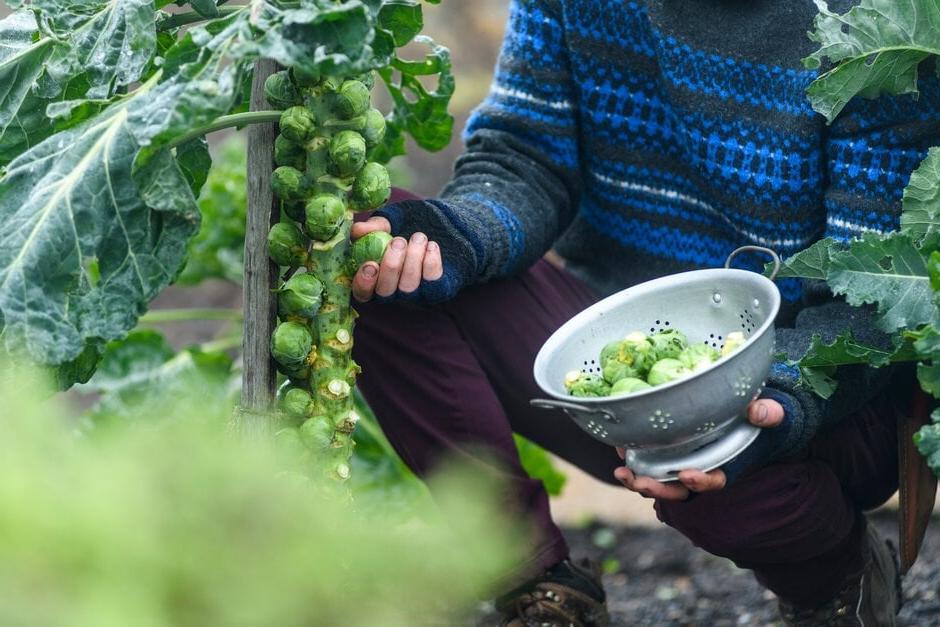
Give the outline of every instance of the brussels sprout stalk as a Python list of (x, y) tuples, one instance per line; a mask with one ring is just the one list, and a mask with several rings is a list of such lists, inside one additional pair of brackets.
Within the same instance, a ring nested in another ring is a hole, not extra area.
[[(275, 332), (275, 356), (292, 382), (280, 405), (287, 418), (300, 421), (299, 440), (305, 444), (318, 468), (338, 482), (348, 479), (353, 445), (351, 434), (359, 418), (354, 408), (352, 391), (360, 369), (351, 356), (356, 313), (351, 306), (351, 282), (361, 260), (380, 259), (389, 240), (375, 236), (354, 247), (350, 240), (353, 212), (373, 210), (385, 202), (391, 192), (385, 167), (367, 161), (375, 139), (384, 133), (384, 119), (380, 123), (370, 107), (369, 89), (360, 80), (307, 76), (298, 81), (293, 72), (284, 72), (269, 86), (284, 111), (278, 143), (280, 162), (274, 177), (275, 193), (289, 211), (275, 230), (280, 232), (269, 252), (276, 262), (300, 260), (306, 272), (283, 283), (279, 290), (280, 333)], [(303, 325), (315, 343), (304, 363), (297, 363), (307, 337), (297, 334), (295, 325)], [(294, 236), (299, 232), (307, 245), (298, 246)]]

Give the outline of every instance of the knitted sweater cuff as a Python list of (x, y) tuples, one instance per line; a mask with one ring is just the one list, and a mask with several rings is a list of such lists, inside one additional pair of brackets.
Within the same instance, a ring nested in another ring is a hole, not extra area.
[(764, 390), (760, 398), (774, 400), (784, 408), (784, 420), (776, 427), (762, 429), (756, 440), (736, 457), (722, 467), (727, 477), (727, 485), (731, 484), (747, 471), (763, 466), (801, 451), (805, 447), (815, 430), (810, 423), (807, 413), (799, 400), (789, 393), (770, 387)]
[(473, 282), (478, 273), (478, 254), (457, 229), (448, 217), (451, 208), (438, 201), (420, 200), (406, 200), (385, 206), (373, 214), (385, 218), (390, 222), (392, 235), (408, 238), (416, 232), (425, 233), (430, 241), (436, 242), (440, 249), (443, 263), (443, 275), (435, 281), (423, 281), (417, 291), (407, 294), (398, 292), (390, 297), (376, 297), (380, 301), (393, 300), (432, 304), (452, 299), (461, 288)]

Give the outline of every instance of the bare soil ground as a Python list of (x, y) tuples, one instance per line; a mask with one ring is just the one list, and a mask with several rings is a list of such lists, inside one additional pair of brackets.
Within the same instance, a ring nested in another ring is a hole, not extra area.
[[(760, 626), (777, 624), (776, 599), (758, 585), (749, 571), (738, 569), (730, 561), (712, 556), (696, 548), (684, 537), (667, 527), (605, 526), (595, 524), (565, 531), (574, 555), (590, 557), (606, 563), (608, 572), (604, 579), (614, 626), (699, 626), (722, 627), (738, 625)], [(940, 520), (935, 520), (927, 538), (918, 562), (904, 579), (905, 603), (899, 618), (899, 625), (920, 627), (940, 625)], [(893, 511), (880, 511), (870, 518), (886, 538), (896, 538), (896, 520)], [(498, 625), (496, 617), (485, 608), (476, 627)]]

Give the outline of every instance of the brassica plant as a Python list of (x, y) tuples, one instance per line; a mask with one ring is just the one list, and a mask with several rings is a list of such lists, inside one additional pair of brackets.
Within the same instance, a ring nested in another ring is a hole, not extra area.
[[(382, 162), (403, 152), (407, 132), (424, 148), (439, 149), (448, 142), (453, 122), (446, 109), (453, 87), (447, 50), (418, 35), (424, 22), (418, 0), (351, 0), (341, 3), (319, 0), (258, 0), (242, 5), (198, 1), (170, 14), (167, 0), (90, 0), (80, 3), (57, 0), (8, 0), (14, 12), (0, 22), (0, 212), (10, 235), (0, 243), (0, 305), (3, 347), (7, 353), (52, 367), (70, 363), (90, 347), (99, 352), (104, 342), (125, 336), (152, 298), (175, 279), (183, 265), (187, 244), (200, 226), (196, 199), (211, 162), (203, 137), (214, 130), (280, 120), (280, 105), (296, 104), (296, 81), (284, 75), (272, 110), (246, 111), (253, 61), (262, 58), (275, 59), (294, 77), (326, 77), (341, 89), (334, 106), (345, 113), (361, 113), (365, 84), (343, 87), (342, 77), (372, 75), (391, 93), (392, 112), (366, 114), (360, 128), (371, 145), (371, 161)], [(397, 49), (412, 42), (429, 50), (420, 61), (399, 56)], [(437, 76), (436, 89), (423, 80)], [(310, 124), (305, 113), (296, 124)]]
[[(940, 234), (940, 148), (933, 148), (913, 174), (903, 196), (900, 229), (885, 235), (869, 232), (845, 245), (825, 238), (789, 259), (779, 276), (823, 280), (851, 305), (874, 305), (878, 326), (892, 337), (891, 345), (877, 347), (860, 344), (849, 330), (828, 343), (817, 336), (804, 356), (792, 364), (800, 370), (803, 384), (825, 398), (835, 392), (834, 370), (843, 365), (864, 364), (877, 368), (893, 362), (916, 362), (921, 388), (940, 399)], [(863, 0), (842, 15), (831, 12), (825, 2), (816, 0), (820, 10), (811, 37), (821, 48), (804, 62), (812, 68), (831, 63), (807, 91), (813, 108), (832, 122), (854, 97), (876, 98), (884, 94), (917, 96), (920, 71), (935, 72), (931, 65), (940, 55), (940, 7), (934, 0)], [(940, 412), (933, 413), (934, 424), (924, 427), (915, 439), (936, 474), (940, 475)]]

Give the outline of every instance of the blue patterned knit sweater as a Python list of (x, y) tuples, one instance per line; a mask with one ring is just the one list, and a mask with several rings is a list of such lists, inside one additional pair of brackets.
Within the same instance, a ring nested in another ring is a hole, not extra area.
[[(667, 273), (719, 266), (734, 248), (758, 243), (789, 256), (824, 236), (846, 240), (868, 230), (884, 232), (897, 227), (902, 192), (911, 172), (940, 137), (940, 85), (934, 76), (921, 78), (921, 98), (903, 97), (853, 102), (831, 127), (811, 109), (804, 91), (817, 75), (800, 63), (815, 47), (806, 35), (817, 11), (811, 0), (513, 0), (504, 46), (489, 97), (474, 113), (466, 132), (467, 149), (456, 165), (454, 178), (437, 199), (392, 205), (382, 211), (399, 234), (423, 231), (441, 243), (446, 269), (444, 279), (421, 286), (419, 296), (429, 301), (451, 297), (461, 286), (523, 271), (553, 247), (572, 271), (603, 295)], [(798, 452), (821, 426), (849, 414), (878, 391), (886, 378), (866, 369), (844, 369), (839, 393), (827, 403), (802, 391), (787, 368), (777, 367), (768, 394), (785, 404), (788, 420), (783, 427), (767, 431), (746, 456), (726, 468), (733, 476), (752, 463)], [(880, 341), (867, 313), (834, 300), (821, 289), (790, 280), (779, 283), (785, 302), (777, 346), (798, 358), (814, 332), (829, 337), (850, 326), (861, 340)], [(764, 259), (744, 258), (741, 266), (759, 269)], [(847, 10), (851, 1), (830, 1), (832, 10)]]

